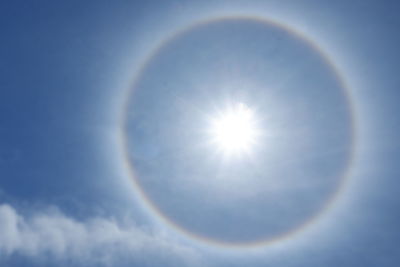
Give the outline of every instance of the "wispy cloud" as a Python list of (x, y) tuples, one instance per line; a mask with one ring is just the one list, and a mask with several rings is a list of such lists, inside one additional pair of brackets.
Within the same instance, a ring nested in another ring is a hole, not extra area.
[(20, 213), (10, 205), (3, 203), (0, 207), (0, 262), (15, 254), (24, 257), (38, 258), (42, 260), (71, 261), (87, 266), (91, 265), (102, 266), (112, 266), (130, 264), (136, 264), (138, 266), (188, 266), (200, 264), (200, 256), (192, 248), (179, 244), (162, 233), (143, 229), (134, 224), (128, 226), (120, 224), (114, 220), (99, 217), (84, 221), (79, 221), (56, 211), (39, 212), (29, 216)]

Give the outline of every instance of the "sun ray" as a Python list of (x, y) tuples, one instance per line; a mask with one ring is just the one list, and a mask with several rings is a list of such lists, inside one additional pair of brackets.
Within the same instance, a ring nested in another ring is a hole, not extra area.
[(210, 132), (212, 143), (216, 145), (218, 149), (224, 153), (231, 155), (232, 154), (241, 154), (250, 150), (252, 146), (256, 143), (259, 133), (254, 112), (243, 103), (237, 103), (237, 104), (221, 113), (211, 120), (211, 127)]

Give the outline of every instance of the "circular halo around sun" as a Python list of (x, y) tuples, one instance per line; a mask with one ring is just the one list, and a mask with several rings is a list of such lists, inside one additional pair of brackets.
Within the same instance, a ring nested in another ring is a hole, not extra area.
[[(302, 229), (321, 213), (337, 194), (342, 185), (353, 156), (353, 116), (346, 90), (335, 69), (323, 54), (309, 41), (283, 26), (269, 21), (243, 17), (211, 20), (192, 26), (168, 39), (154, 51), (142, 67), (136, 78), (128, 100), (124, 117), (124, 150), (131, 169), (136, 188), (148, 207), (167, 223), (190, 236), (213, 244), (238, 247), (267, 243), (284, 238)], [(223, 161), (227, 156), (239, 159), (234, 161)]]

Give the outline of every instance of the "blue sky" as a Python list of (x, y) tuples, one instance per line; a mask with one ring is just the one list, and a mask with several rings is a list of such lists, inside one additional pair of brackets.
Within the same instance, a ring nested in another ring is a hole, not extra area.
[[(397, 14), (400, 7), (395, 1), (177, 1), (2, 1), (0, 7), (0, 266), (370, 266), (397, 266), (399, 258), (399, 165), (399, 144), (397, 136), (399, 125), (398, 29), (400, 22)], [(209, 119), (240, 102), (254, 110), (264, 133), (249, 155), (227, 157), (210, 142), (208, 133)], [(237, 243), (269, 239), (297, 228), (322, 210), (321, 214), (306, 227), (284, 239), (254, 248), (242, 247), (226, 248), (214, 242)], [(228, 16), (259, 19), (233, 19), (204, 24), (176, 34), (196, 22)], [(135, 173), (140, 190), (133, 184), (132, 169)], [(264, 19), (278, 24), (261, 23)]]

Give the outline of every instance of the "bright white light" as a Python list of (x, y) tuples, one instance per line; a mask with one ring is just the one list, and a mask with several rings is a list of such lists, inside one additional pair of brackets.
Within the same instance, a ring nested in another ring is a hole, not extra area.
[(254, 114), (254, 112), (242, 103), (239, 103), (224, 112), (212, 120), (211, 135), (213, 141), (223, 152), (231, 154), (236, 153), (249, 152), (250, 148), (255, 144), (259, 132), (256, 126), (256, 120)]

